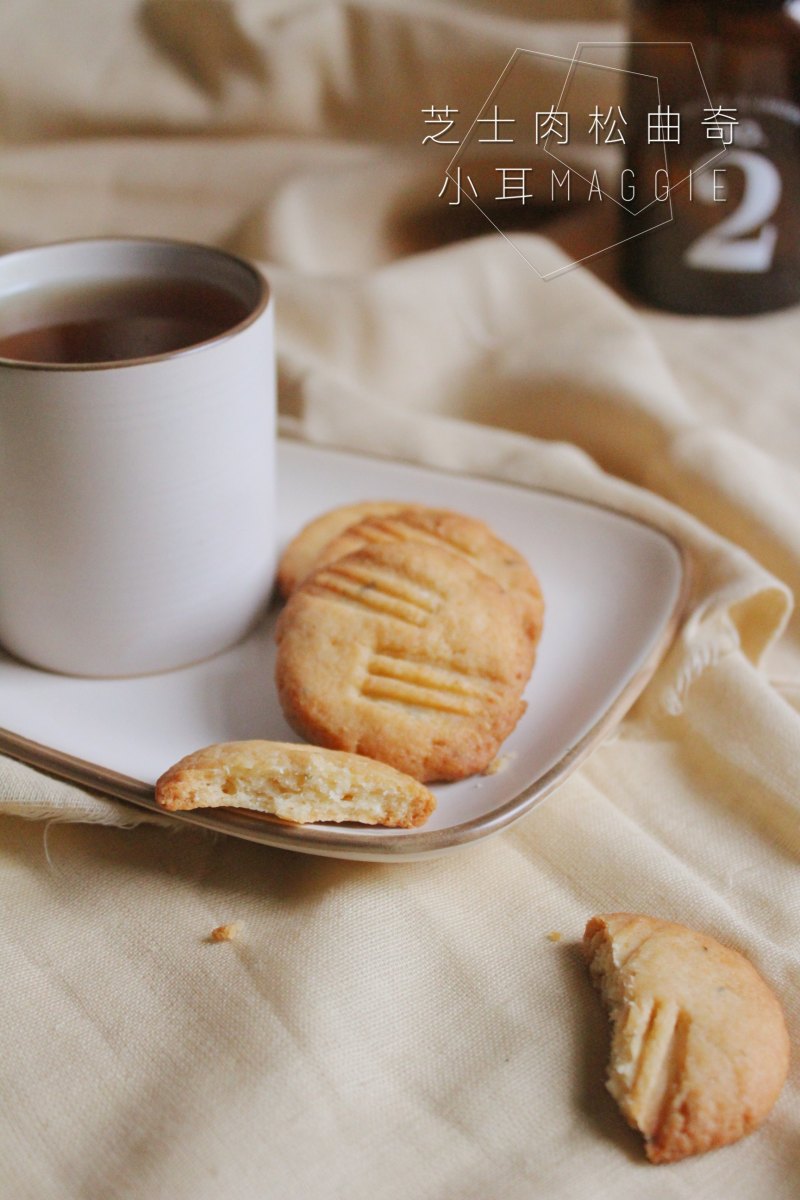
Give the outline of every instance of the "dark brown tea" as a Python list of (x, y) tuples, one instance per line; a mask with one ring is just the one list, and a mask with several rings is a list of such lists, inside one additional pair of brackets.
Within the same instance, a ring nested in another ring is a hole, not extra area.
[(9, 297), (0, 305), (0, 358), (43, 364), (96, 364), (151, 357), (199, 344), (228, 331), (245, 319), (251, 309), (238, 297), (220, 286), (206, 282), (176, 278), (154, 278), (88, 282), (28, 290)]

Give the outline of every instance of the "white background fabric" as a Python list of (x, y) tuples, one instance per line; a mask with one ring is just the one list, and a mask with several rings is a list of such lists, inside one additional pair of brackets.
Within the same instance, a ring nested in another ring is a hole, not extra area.
[[(283, 422), (293, 435), (585, 495), (643, 515), (680, 537), (696, 565), (691, 615), (680, 638), (623, 727), (542, 807), (500, 837), (431, 863), (389, 867), (307, 858), (173, 827), (0, 761), (0, 852), (4, 929), (0, 950), (3, 1192), (16, 1200), (262, 1199), (463, 1200), (599, 1197), (795, 1197), (800, 1186), (797, 1066), (767, 1127), (736, 1146), (675, 1167), (651, 1168), (603, 1089), (607, 1026), (576, 946), (591, 913), (628, 908), (687, 922), (743, 950), (771, 982), (784, 1006), (795, 1046), (800, 1025), (800, 909), (797, 763), (800, 756), (800, 627), (790, 611), (800, 578), (800, 312), (745, 319), (682, 318), (635, 311), (582, 269), (544, 285), (495, 234), (459, 241), (463, 219), (435, 199), (450, 152), (421, 144), (421, 108), (446, 102), (476, 112), (516, 44), (571, 55), (578, 37), (624, 37), (623, 13), (612, 3), (521, 4), (298, 3), (263, 0), (13, 0), (0, 16), (0, 244), (4, 249), (64, 237), (127, 232), (207, 240), (263, 260), (276, 290)], [(243, 925), (235, 943), (209, 944), (209, 930), (227, 920)], [(550, 244), (525, 243), (553, 268), (564, 261)]]

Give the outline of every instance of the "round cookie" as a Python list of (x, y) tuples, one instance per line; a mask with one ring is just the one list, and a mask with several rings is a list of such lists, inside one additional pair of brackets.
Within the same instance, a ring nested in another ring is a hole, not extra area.
[(369, 516), (376, 516), (405, 510), (411, 507), (408, 502), (376, 501), (366, 501), (333, 509), (324, 513), (307, 524), (285, 548), (278, 565), (277, 581), (280, 594), (287, 598), (315, 567), (317, 558), (329, 542), (345, 531), (350, 526)]
[(315, 563), (318, 567), (360, 550), (366, 546), (380, 543), (418, 541), (442, 548), (469, 562), (495, 580), (513, 601), (525, 631), (535, 647), (540, 638), (543, 624), (544, 604), (539, 581), (521, 554), (498, 538), (483, 521), (449, 510), (418, 507), (379, 515), (371, 515), (348, 528), (323, 547)]
[(499, 585), (471, 564), (435, 546), (410, 542), (377, 544), (318, 569), (294, 592), (278, 620), (276, 679), (281, 706), (292, 727), (310, 741), (326, 747), (363, 754), (386, 763), (422, 781), (461, 779), (486, 769), (526, 708), (521, 695), (530, 671), (530, 641), (521, 626), (512, 601)]
[(619, 913), (591, 918), (583, 938), (590, 972), (611, 1013), (613, 1032), (607, 1086), (629, 1123), (645, 1135), (647, 1157), (654, 1163), (673, 1162), (732, 1142), (755, 1129), (767, 1117), (782, 1087), (788, 1070), (789, 1042), (783, 1015), (774, 995), (744, 956), (707, 936), (683, 926), (647, 916)]

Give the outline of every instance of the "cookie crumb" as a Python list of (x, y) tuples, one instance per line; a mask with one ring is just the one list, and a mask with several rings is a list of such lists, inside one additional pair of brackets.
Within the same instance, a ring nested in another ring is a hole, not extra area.
[(552, 931), (547, 934), (548, 940), (552, 942), (559, 942), (562, 938), (562, 933), (558, 931)]
[(488, 776), (502, 773), (509, 767), (515, 756), (513, 751), (508, 753), (495, 757), (482, 772), (483, 775)]
[(237, 937), (241, 926), (237, 923), (230, 923), (221, 925), (213, 929), (210, 935), (210, 941), (215, 942), (221, 942), (232, 941)]

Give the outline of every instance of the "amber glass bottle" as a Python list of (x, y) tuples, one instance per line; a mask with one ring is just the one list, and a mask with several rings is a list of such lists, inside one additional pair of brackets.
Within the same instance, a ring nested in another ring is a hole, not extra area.
[[(636, 0), (633, 10), (627, 100), (629, 117), (628, 168), (635, 173), (639, 195), (660, 178), (660, 196), (645, 213), (624, 213), (623, 273), (628, 286), (650, 304), (681, 312), (732, 315), (762, 312), (800, 302), (800, 1), (767, 0)], [(658, 98), (663, 115), (661, 131), (651, 128)]]

